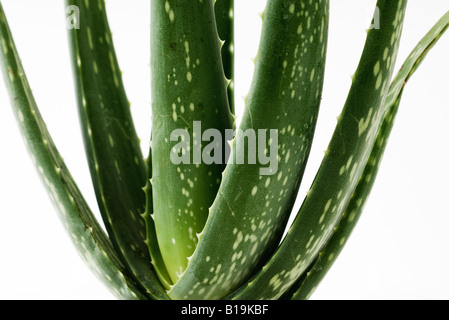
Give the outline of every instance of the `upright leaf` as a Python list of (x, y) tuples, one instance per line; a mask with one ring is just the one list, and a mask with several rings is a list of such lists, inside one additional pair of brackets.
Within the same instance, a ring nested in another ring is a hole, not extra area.
[(153, 210), (153, 204), (152, 185), (150, 181), (152, 177), (152, 173), (151, 166), (152, 163), (151, 158), (151, 150), (149, 156), (147, 160), (148, 167), (148, 171), (147, 184), (144, 189), (146, 196), (146, 212), (142, 215), (146, 222), (147, 234), (146, 242), (151, 256), (151, 260), (155, 270), (159, 278), (165, 289), (169, 289), (172, 284), (172, 282), (162, 257), (162, 254), (158, 243), (157, 238), (154, 221), (150, 215), (152, 214)]
[(99, 205), (105, 225), (116, 250), (132, 273), (151, 295), (161, 290), (158, 278), (151, 267), (151, 258), (145, 242), (146, 236), (145, 222), (141, 215), (145, 210), (145, 195), (143, 189), (146, 184), (147, 173), (138, 138), (134, 126), (117, 59), (107, 18), (104, 0), (67, 0), (67, 5), (78, 7), (80, 19), (78, 28), (69, 29), (73, 67), (76, 83), (79, 113), (91, 175)]
[(235, 113), (234, 92), (234, 85), (235, 81), (234, 76), (234, 9), (234, 0), (215, 0), (215, 15), (217, 23), (218, 33), (223, 43), (221, 53), (222, 53), (223, 65), (225, 74), (229, 82), (228, 85), (228, 95), (230, 108), (232, 113)]
[[(288, 0), (284, 1), (269, 0), (264, 17), (261, 42), (253, 81), (240, 127), (232, 146), (230, 161), (226, 168), (217, 198), (211, 208), (210, 216), (197, 248), (186, 271), (171, 290), (169, 296), (176, 299), (218, 299), (231, 292), (256, 271), (277, 246), (292, 208), (310, 150), (320, 103), (323, 84), (328, 22), (329, 1)], [(255, 164), (250, 163), (252, 156)], [(238, 160), (243, 155), (244, 161)]]
[(428, 53), (449, 27), (449, 11), (435, 25), (420, 42), (406, 60), (391, 85), (384, 107), (384, 115), (381, 126), (377, 135), (376, 140), (365, 168), (348, 206), (332, 237), (329, 242), (320, 253), (317, 260), (305, 275), (284, 298), (295, 299), (308, 299), (313, 293), (321, 281), (327, 273), (344, 247), (348, 240), (362, 213), (365, 204), (373, 187), (384, 152), (386, 148), (389, 136), (392, 130), (404, 88), (410, 78), (422, 62)]
[(288, 290), (316, 259), (319, 253), (332, 236), (348, 205), (367, 163), (383, 117), (383, 106), (396, 61), (407, 1), (403, 0), (396, 1), (378, 0), (377, 7), (381, 15), (380, 28), (369, 30), (364, 50), (345, 105), (324, 158), (313, 183), (291, 227), (282, 243), (276, 252), (259, 273), (244, 286), (229, 297), (235, 299), (278, 299)]
[[(72, 241), (83, 259), (91, 269), (111, 290), (117, 297), (125, 299), (143, 299), (147, 297), (127, 271), (113, 247), (109, 239), (96, 220), (71, 175), (53, 142), (39, 111), (19, 58), (1, 3), (0, 4), (0, 51), (1, 63), (5, 81), (10, 95), (11, 103), (26, 144), (35, 165), (64, 226)], [(158, 297), (166, 296), (162, 290)]]
[[(223, 153), (224, 146), (216, 148), (214, 143), (224, 144), (219, 138), (225, 136), (225, 129), (233, 129), (233, 119), (229, 107), (226, 86), (214, 13), (213, 0), (192, 1), (188, 0), (152, 0), (151, 30), (151, 57), (153, 106), (152, 141), (152, 173), (154, 220), (160, 250), (172, 282), (176, 282), (187, 266), (187, 258), (193, 253), (198, 241), (196, 234), (201, 232), (209, 213), (208, 210), (216, 195), (225, 165), (223, 157), (218, 156)], [(221, 137), (214, 136), (217, 131)]]

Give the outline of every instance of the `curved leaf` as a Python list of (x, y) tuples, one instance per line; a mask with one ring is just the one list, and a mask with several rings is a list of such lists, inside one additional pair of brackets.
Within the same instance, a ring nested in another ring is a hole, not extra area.
[(155, 270), (164, 288), (168, 290), (172, 284), (171, 280), (164, 262), (162, 256), (159, 245), (157, 239), (156, 231), (153, 219), (151, 215), (153, 211), (153, 203), (152, 186), (150, 181), (152, 177), (151, 162), (151, 149), (147, 160), (148, 168), (148, 175), (147, 184), (144, 189), (146, 196), (146, 210), (144, 214), (143, 213), (143, 218), (146, 222), (147, 234), (146, 244), (148, 247), (151, 256), (151, 260)]
[[(169, 293), (170, 297), (177, 299), (218, 299), (230, 293), (257, 270), (278, 245), (293, 205), (309, 154), (320, 103), (323, 84), (328, 22), (328, 1), (313, 2), (302, 0), (287, 1), (269, 0), (264, 17), (261, 43), (252, 86), (239, 130), (232, 144), (231, 159), (226, 168), (217, 198), (211, 208), (210, 215), (195, 252), (186, 271)], [(255, 164), (248, 164), (249, 159), (242, 162), (238, 159), (242, 154), (257, 157)], [(247, 136), (249, 141), (245, 147)]]
[(117, 297), (125, 299), (146, 299), (145, 295), (140, 291), (139, 287), (129, 275), (107, 236), (98, 223), (83, 197), (52, 140), (36, 104), (19, 58), (1, 3), (0, 4), (0, 51), (1, 63), (5, 81), (10, 95), (11, 103), (26, 144), (35, 165), (64, 226), (70, 236), (73, 243), (84, 260), (92, 270), (111, 290)]
[[(210, 129), (224, 137), (225, 129), (233, 129), (233, 118), (229, 108), (227, 93), (213, 6), (213, 0), (194, 1), (188, 0), (152, 0), (151, 29), (152, 111), (152, 183), (154, 222), (161, 253), (172, 282), (176, 282), (188, 264), (188, 258), (194, 251), (198, 241), (196, 234), (201, 232), (208, 217), (208, 210), (216, 195), (225, 165), (222, 158), (209, 164), (203, 155), (208, 152), (206, 148), (216, 141), (214, 136), (208, 138), (214, 141), (206, 145), (206, 132)], [(219, 146), (219, 152), (225, 147)]]
[(146, 236), (145, 222), (141, 215), (145, 210), (145, 194), (143, 189), (146, 184), (147, 173), (138, 138), (134, 126), (117, 59), (107, 18), (104, 0), (66, 0), (67, 6), (76, 6), (79, 11), (79, 27), (68, 30), (71, 46), (71, 54), (77, 92), (78, 105), (86, 151), (92, 179), (103, 220), (114, 247), (132, 274), (150, 295), (161, 298), (163, 289), (151, 265), (151, 258), (145, 242)]
[(379, 0), (377, 4), (378, 11), (382, 14), (380, 28), (369, 30), (364, 50), (345, 105), (324, 158), (313, 183), (291, 227), (282, 243), (276, 252), (259, 273), (244, 286), (229, 297), (235, 299), (278, 299), (295, 283), (314, 261), (324, 245), (328, 242), (348, 205), (370, 155), (383, 115), (382, 109), (396, 60), (400, 40), (407, 1), (400, 1)]
[(376, 141), (366, 166), (355, 191), (341, 221), (336, 228), (335, 232), (329, 242), (320, 253), (319, 257), (306, 274), (306, 276), (295, 284), (295, 288), (283, 298), (303, 300), (310, 297), (333, 264), (347, 242), (362, 213), (364, 207), (375, 181), (379, 168), (394, 122), (405, 86), (410, 78), (436, 43), (443, 35), (449, 27), (449, 12), (444, 15), (420, 42), (406, 60), (398, 73), (392, 83), (384, 106), (385, 114), (382, 121), (382, 125), (377, 135)]
[(234, 92), (234, 21), (234, 0), (215, 0), (215, 14), (217, 25), (218, 33), (223, 43), (221, 52), (222, 56), (224, 71), (226, 76), (229, 81), (228, 88), (228, 94), (230, 109), (232, 113), (235, 113)]

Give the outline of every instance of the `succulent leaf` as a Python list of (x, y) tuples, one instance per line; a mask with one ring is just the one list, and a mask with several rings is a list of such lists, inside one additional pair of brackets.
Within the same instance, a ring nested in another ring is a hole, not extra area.
[[(220, 188), (198, 246), (185, 273), (169, 292), (169, 296), (175, 299), (219, 299), (231, 292), (247, 278), (253, 274), (278, 245), (293, 205), (309, 154), (319, 108), (323, 84), (329, 7), (328, 1), (313, 2), (300, 0), (286, 1), (269, 0), (264, 17), (261, 40), (254, 78), (240, 127), (232, 144), (231, 159), (226, 168)], [(255, 164), (239, 164), (238, 154), (254, 154), (254, 145), (258, 145), (259, 158)], [(251, 140), (245, 148), (246, 133), (257, 132), (257, 142)], [(260, 152), (273, 160), (268, 165), (260, 156)], [(279, 150), (272, 150), (279, 145)]]
[(234, 0), (151, 0), (152, 139), (148, 158), (144, 160), (126, 95), (106, 13), (105, 0), (66, 0), (67, 10), (75, 9), (69, 34), (78, 108), (89, 168), (106, 232), (89, 207), (53, 141), (39, 110), (21, 63), (1, 2), (0, 7), (0, 63), (12, 108), (31, 158), (64, 227), (82, 259), (117, 298), (129, 300), (207, 299), (242, 300), (302, 300), (310, 297), (342, 251), (359, 219), (374, 184), (407, 82), (449, 27), (448, 11), (421, 40), (392, 81), (408, 0), (377, 0), (376, 10), (348, 96), (325, 154), (311, 187), (286, 234), (286, 229), (310, 153), (320, 106), (325, 67), (329, 19), (329, 0), (268, 0), (262, 18), (262, 33), (253, 80), (239, 128), (234, 132)]
[(146, 221), (147, 235), (146, 244), (149, 250), (153, 266), (159, 278), (165, 289), (169, 289), (173, 284), (169, 275), (167, 269), (163, 260), (162, 256), (157, 239), (154, 221), (152, 214), (153, 206), (153, 200), (151, 179), (152, 177), (151, 162), (151, 149), (147, 161), (148, 169), (148, 173), (147, 184), (144, 189), (146, 197), (146, 211), (143, 215), (143, 219)]
[(146, 230), (145, 222), (141, 215), (145, 210), (145, 194), (143, 190), (146, 183), (147, 171), (131, 114), (129, 102), (126, 95), (107, 18), (104, 0), (83, 1), (79, 0), (67, 0), (67, 6), (78, 6), (80, 19), (78, 28), (69, 29), (72, 62), (76, 85), (78, 105), (86, 151), (92, 179), (103, 220), (113, 245), (130, 271), (146, 289), (150, 295), (157, 295), (161, 290), (159, 280), (151, 266), (151, 258), (145, 242)]
[(139, 288), (138, 284), (131, 278), (109, 239), (100, 226), (81, 193), (53, 142), (51, 137), (41, 116), (18, 55), (1, 3), (0, 4), (0, 37), (2, 45), (0, 51), (1, 63), (5, 81), (9, 92), (12, 106), (31, 157), (65, 228), (78, 252), (94, 273), (118, 298), (129, 299), (144, 299), (148, 298)]
[(235, 113), (234, 92), (234, 17), (234, 0), (215, 0), (215, 14), (218, 32), (221, 39), (224, 42), (221, 50), (224, 70), (226, 78), (229, 80), (228, 89), (229, 104), (232, 113)]
[[(203, 156), (206, 149), (202, 134), (211, 129), (218, 130), (223, 138), (227, 129), (233, 129), (233, 118), (229, 107), (219, 41), (215, 19), (213, 0), (194, 1), (188, 0), (153, 0), (151, 18), (151, 56), (153, 108), (152, 139), (151, 151), (152, 155), (152, 174), (154, 223), (161, 253), (172, 282), (176, 282), (187, 266), (189, 256), (193, 253), (198, 241), (196, 235), (202, 231), (209, 212), (209, 208), (216, 195), (225, 165), (223, 160), (207, 165)], [(179, 147), (182, 142), (186, 144), (184, 148)], [(181, 153), (183, 157), (174, 159)]]
[(384, 114), (381, 126), (377, 134), (376, 140), (363, 173), (353, 194), (346, 210), (332, 237), (329, 242), (320, 253), (318, 259), (309, 269), (304, 278), (300, 279), (295, 285), (293, 289), (283, 298), (299, 300), (308, 299), (313, 293), (319, 284), (331, 267), (347, 242), (362, 213), (365, 204), (373, 187), (385, 149), (387, 145), (389, 136), (392, 130), (405, 85), (429, 52), (446, 31), (449, 27), (449, 11), (441, 18), (419, 43), (406, 60), (390, 86), (390, 90), (387, 96), (384, 106)]
[(292, 225), (278, 250), (257, 275), (228, 298), (234, 299), (278, 299), (296, 282), (316, 259), (319, 253), (332, 236), (349, 203), (369, 158), (383, 115), (382, 109), (396, 60), (407, 1), (398, 1), (378, 0), (377, 7), (382, 16), (380, 28), (369, 30), (362, 56), (353, 80), (352, 86), (335, 131), (314, 181)]

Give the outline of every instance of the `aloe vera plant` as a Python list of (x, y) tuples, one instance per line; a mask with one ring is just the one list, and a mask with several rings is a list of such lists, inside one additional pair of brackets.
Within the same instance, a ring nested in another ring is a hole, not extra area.
[[(66, 2), (67, 6), (80, 10), (72, 22), (80, 25), (68, 30), (80, 119), (91, 176), (105, 229), (103, 230), (77, 186), (51, 138), (34, 99), (3, 11), (0, 6), (0, 27), (2, 64), (14, 111), (33, 160), (62, 220), (74, 243), (96, 274), (118, 297), (126, 299), (304, 299), (310, 296), (345, 244), (371, 190), (405, 85), (426, 54), (449, 26), (449, 15), (445, 15), (419, 44), (393, 80), (407, 2), (378, 0), (376, 12), (381, 12), (380, 26), (368, 31), (365, 47), (335, 131), (312, 185), (298, 212), (293, 209), (309, 156), (318, 116), (324, 80), (330, 10), (329, 1), (269, 0), (262, 16), (263, 28), (253, 81), (240, 124), (234, 124), (233, 22), (235, 1), (220, 0), (214, 1), (151, 1), (152, 140), (146, 155), (141, 152), (107, 19), (105, 1), (70, 1)], [(237, 135), (217, 147), (209, 143), (212, 139), (194, 140), (214, 130), (222, 135), (237, 127)], [(244, 142), (251, 142), (258, 147), (256, 163), (237, 163), (240, 153), (251, 155), (252, 145)], [(204, 161), (229, 151), (230, 163)], [(253, 141), (245, 133), (251, 130), (262, 133)], [(294, 219), (283, 237), (289, 217)], [(171, 136), (179, 129), (183, 134)], [(197, 150), (201, 158), (194, 159)]]

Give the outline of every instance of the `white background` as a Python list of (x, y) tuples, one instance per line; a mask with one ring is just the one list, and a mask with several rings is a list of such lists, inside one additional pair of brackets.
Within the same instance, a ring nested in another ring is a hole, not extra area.
[[(343, 252), (312, 298), (317, 299), (449, 299), (449, 211), (447, 201), (449, 194), (449, 150), (447, 124), (449, 120), (449, 33), (443, 38), (408, 84), (378, 179), (362, 218)], [(0, 299), (110, 299), (114, 298), (81, 261), (65, 233), (29, 159), (13, 116), (4, 84), (0, 81), (0, 262)], [(93, 210), (97, 212), (80, 135), (65, 25), (63, 0), (2, 0), (21, 57), (41, 112), (58, 147)], [(349, 90), (351, 76), (357, 65), (375, 4), (373, 0), (332, 0), (328, 58), (323, 98), (317, 133), (308, 168), (298, 200), (297, 208), (317, 169)], [(108, 0), (107, 5), (116, 48), (143, 149), (147, 153), (150, 128), (150, 90), (149, 49), (150, 1)], [(240, 115), (252, 76), (253, 66), (251, 59), (256, 55), (261, 23), (258, 14), (263, 11), (265, 0), (236, 0), (237, 100)], [(398, 67), (420, 39), (449, 8), (448, 0), (410, 1), (398, 61)]]

